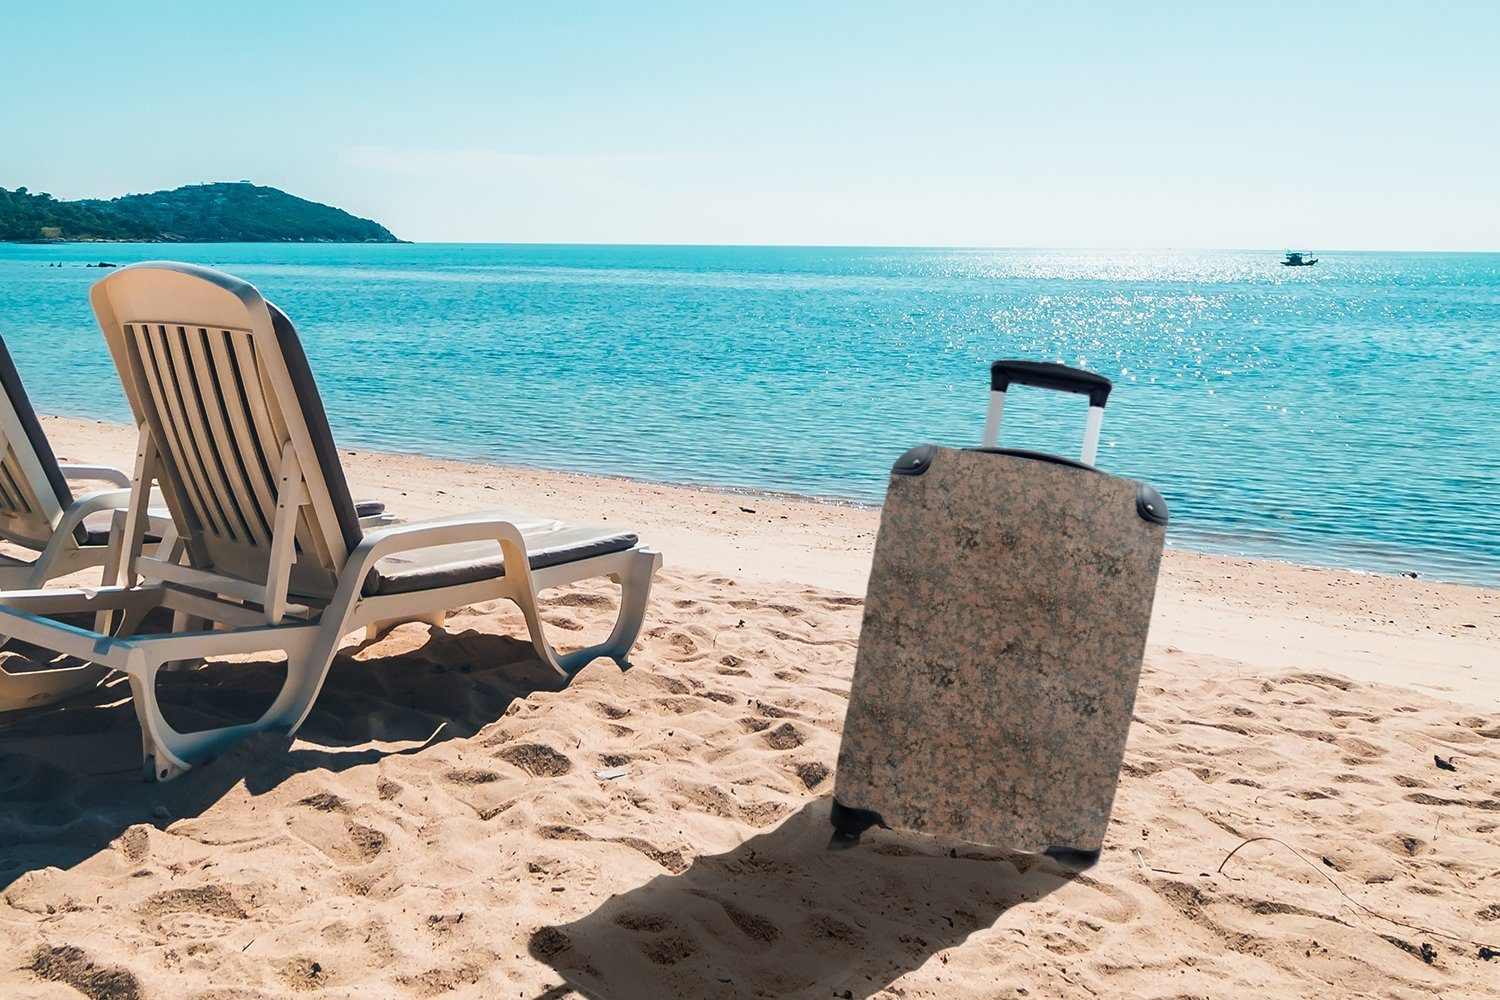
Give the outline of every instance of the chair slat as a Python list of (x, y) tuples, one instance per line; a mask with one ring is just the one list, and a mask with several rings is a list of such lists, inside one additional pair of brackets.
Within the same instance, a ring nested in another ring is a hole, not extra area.
[[(210, 342), (214, 360), (214, 367), (219, 379), (228, 417), (234, 431), (245, 474), (252, 488), (263, 525), (268, 529), (274, 515), (275, 501), (274, 474), (263, 447), (255, 405), (249, 398), (242, 373), (236, 339), (244, 336), (234, 331), (210, 331)], [(263, 401), (258, 401), (263, 414)]]
[(270, 533), (263, 519), (258, 500), (250, 485), (238, 433), (231, 431), (234, 426), (216, 369), (217, 365), (206, 329), (199, 328), (184, 331), (190, 350), (195, 386), (207, 423), (212, 448), (231, 494), (230, 499), (249, 540), (258, 546), (269, 544)]
[(0, 462), (0, 500), (7, 511), (19, 515), (30, 514), (29, 508), (26, 504), (23, 496), (15, 484), (10, 468), (13, 460), (11, 451), (7, 449), (3, 458)]
[(165, 352), (174, 373), (181, 405), (179, 413), (186, 429), (185, 438), (190, 440), (196, 452), (204, 493), (216, 506), (222, 521), (221, 534), (232, 541), (243, 541), (249, 535), (233, 502), (232, 490), (223, 471), (212, 434), (206, 425), (205, 407), (196, 385), (185, 328), (178, 326), (162, 326), (162, 333)]
[(195, 469), (196, 456), (180, 439), (181, 423), (178, 413), (180, 404), (163, 361), (158, 340), (147, 323), (125, 324), (127, 333), (135, 327), (137, 344), (142, 361), (142, 373), (151, 393), (155, 409), (163, 429), (162, 447), (179, 473), (177, 478), (187, 494), (200, 529), (222, 535), (223, 529), (217, 514), (200, 492), (201, 476)]
[(238, 387), (248, 415), (248, 428), (252, 433), (252, 442), (269, 490), (267, 518), (274, 517), (276, 468), (284, 441), (284, 432), (278, 430), (263, 390), (260, 373), (261, 363), (256, 349), (248, 334), (240, 331), (224, 331), (232, 351), (231, 360)]

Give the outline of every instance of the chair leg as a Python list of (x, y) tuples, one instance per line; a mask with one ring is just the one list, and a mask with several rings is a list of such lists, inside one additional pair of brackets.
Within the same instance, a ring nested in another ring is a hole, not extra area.
[[(13, 674), (0, 669), (0, 712), (41, 707), (59, 702), (97, 686), (110, 672), (109, 668), (94, 663), (86, 662), (78, 665), (36, 670)], [(119, 639), (133, 634), (145, 617), (146, 610), (99, 612), (95, 621), (104, 621), (111, 631), (105, 633)], [(110, 618), (115, 615), (122, 616), (118, 628), (111, 625)]]
[(447, 614), (446, 610), (391, 619), (371, 623), (366, 626), (363, 642), (368, 643), (373, 642), (385, 636), (402, 624), (413, 623), (424, 623), (440, 630), (445, 626)]
[(43, 707), (66, 699), (83, 691), (96, 687), (109, 672), (108, 668), (90, 662), (78, 666), (13, 673), (0, 669), (0, 713), (29, 708)]
[(620, 608), (617, 620), (609, 636), (604, 642), (565, 654), (558, 654), (545, 637), (534, 593), (529, 592), (515, 599), (525, 618), (533, 645), (542, 661), (565, 677), (571, 677), (594, 660), (603, 657), (612, 658), (622, 670), (629, 668), (628, 655), (636, 640), (643, 625), (654, 575), (661, 562), (660, 554), (652, 551), (636, 551), (628, 554), (628, 562), (619, 572), (611, 575), (617, 579), (621, 587)]
[(628, 656), (638, 637), (644, 622), (654, 576), (661, 564), (660, 553), (648, 551), (633, 555), (627, 570), (618, 577), (621, 588), (621, 610), (614, 629), (605, 644), (609, 651), (603, 654), (614, 658), (622, 669), (628, 668)]
[[(171, 628), (173, 633), (179, 633), (201, 631), (207, 623), (203, 618), (180, 611), (174, 611)], [(202, 658), (190, 658), (164, 663), (161, 669), (168, 672), (191, 669), (201, 665), (205, 662)]]
[(147, 780), (164, 781), (174, 779), (214, 754), (255, 733), (274, 730), (287, 730), (307, 712), (320, 687), (326, 664), (316, 662), (319, 644), (313, 643), (311, 649), (288, 650), (287, 675), (280, 692), (270, 708), (255, 722), (188, 733), (177, 732), (163, 716), (157, 696), (157, 678), (162, 669), (162, 664), (144, 662), (127, 667), (135, 708), (142, 732), (144, 774)]

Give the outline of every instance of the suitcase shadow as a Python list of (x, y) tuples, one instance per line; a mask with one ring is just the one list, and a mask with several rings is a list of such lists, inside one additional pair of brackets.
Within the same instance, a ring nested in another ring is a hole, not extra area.
[(662, 876), (613, 898), (573, 923), (541, 928), (531, 936), (530, 953), (560, 974), (570, 988), (594, 997), (870, 996), (972, 934), (989, 927), (1010, 907), (1039, 899), (1074, 878), (1075, 873), (1045, 857), (950, 845), (920, 838), (874, 833), (852, 851), (829, 851), (828, 799), (811, 803), (777, 827), (723, 854), (697, 858), (684, 873)]

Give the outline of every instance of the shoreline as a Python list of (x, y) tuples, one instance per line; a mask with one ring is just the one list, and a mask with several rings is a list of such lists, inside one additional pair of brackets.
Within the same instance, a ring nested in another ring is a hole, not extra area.
[[(1479, 708), (1500, 710), (1500, 686), (1482, 670), (1500, 644), (1500, 591), (1476, 586), (1169, 548), (1164, 557), (1149, 642), (1166, 667), (1184, 652), (1230, 677), (1320, 665), (1353, 678), (1417, 689)], [(583, 523), (628, 523), (648, 545), (663, 551), (668, 574), (690, 573), (768, 584), (793, 584), (861, 595), (865, 587), (880, 515), (877, 508), (750, 492), (731, 492), (630, 479), (340, 448), (351, 490), (357, 497), (384, 500), (390, 511), (408, 521), (485, 509), (515, 509)], [(135, 436), (129, 426), (45, 415), (41, 420), (60, 460), (116, 465), (129, 464)]]
[[(691, 482), (655, 480), (618, 473), (580, 471), (514, 462), (499, 462), (473, 457), (436, 456), (417, 451), (386, 450), (362, 447), (348, 448), (340, 445), (340, 451), (348, 455), (375, 456), (447, 463), (492, 470), (501, 475), (529, 474), (534, 475), (572, 477), (634, 487), (684, 491), (717, 497), (764, 500), (770, 502), (854, 510), (879, 514), (881, 503), (842, 497), (796, 493), (769, 489)], [(1452, 579), (1420, 570), (1387, 570), (1340, 564), (1312, 562), (1290, 557), (1243, 552), (1219, 551), (1175, 543), (1169, 536), (1165, 547), (1167, 552), (1215, 559), (1248, 560), (1298, 568), (1394, 580), (1404, 580), (1470, 588), (1500, 593), (1500, 586), (1463, 579)], [(108, 427), (125, 434), (133, 433), (128, 426), (104, 419), (45, 413), (39, 415), (43, 422), (56, 421), (61, 425), (80, 424)]]

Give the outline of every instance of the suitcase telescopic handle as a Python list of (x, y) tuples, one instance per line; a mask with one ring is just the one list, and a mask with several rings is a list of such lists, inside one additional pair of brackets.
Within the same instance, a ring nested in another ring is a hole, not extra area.
[(997, 447), (1006, 391), (1013, 385), (1022, 385), (1088, 396), (1089, 408), (1082, 451), (1082, 462), (1094, 464), (1102, 423), (1103, 411), (1112, 387), (1110, 379), (1096, 373), (1055, 363), (1018, 360), (998, 360), (991, 365), (991, 394), (983, 441), (985, 447)]

